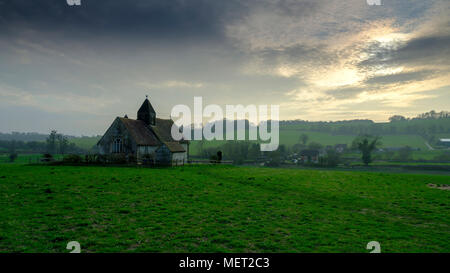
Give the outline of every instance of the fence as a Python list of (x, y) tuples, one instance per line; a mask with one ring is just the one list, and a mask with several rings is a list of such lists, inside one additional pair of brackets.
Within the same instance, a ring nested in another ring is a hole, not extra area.
[(198, 159), (194, 159), (192, 160), (188, 160), (188, 163), (191, 164), (219, 164), (232, 165), (233, 163), (233, 161), (229, 160), (224, 160), (220, 161), (214, 160), (206, 160)]

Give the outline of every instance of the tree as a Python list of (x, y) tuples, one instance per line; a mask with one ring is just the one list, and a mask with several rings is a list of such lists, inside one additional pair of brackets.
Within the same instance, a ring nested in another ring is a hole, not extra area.
[(319, 150), (323, 147), (320, 143), (314, 142), (310, 142), (308, 146), (309, 149), (315, 150)]
[(69, 143), (67, 137), (63, 136), (62, 134), (58, 134), (57, 137), (58, 144), (59, 148), (59, 153), (64, 155), (66, 152), (69, 145)]
[(293, 151), (291, 152), (298, 153), (300, 152), (306, 148), (305, 145), (298, 143), (296, 144), (294, 144), (291, 149)]
[(326, 156), (322, 158), (321, 159), (321, 163), (326, 166), (329, 167), (337, 167), (341, 160), (340, 158), (340, 154), (333, 149), (330, 149), (326, 151)]
[(56, 150), (57, 148), (56, 144), (57, 138), (57, 132), (56, 130), (52, 130), (48, 137), (46, 141), (47, 143), (47, 153), (52, 154), (56, 154)]
[(248, 153), (248, 157), (252, 159), (258, 159), (260, 156), (261, 155), (260, 146), (259, 144), (253, 143), (250, 147)]
[(275, 167), (280, 165), (282, 161), (279, 149), (277, 149), (277, 150), (269, 152), (267, 152), (267, 156), (268, 154), (269, 161), (267, 165), (270, 166)]
[(361, 151), (362, 155), (362, 160), (365, 165), (369, 165), (372, 161), (372, 159), (371, 155), (374, 149), (375, 150), (380, 144), (381, 146), (380, 137), (376, 136), (364, 135), (362, 136), (356, 137), (352, 144), (352, 147), (357, 149)]
[(309, 137), (307, 136), (309, 135), (303, 134), (300, 136), (300, 140), (304, 146), (305, 145), (306, 145), (307, 142)]
[(399, 115), (395, 115), (390, 117), (389, 116), (389, 121), (392, 122), (400, 121), (404, 121), (407, 119), (403, 116)]
[(14, 141), (11, 141), (9, 149), (9, 158), (10, 162), (14, 162), (18, 155), (17, 156), (16, 149), (16, 141), (12, 140)]
[(18, 157), (17, 153), (11, 153), (10, 152), (9, 157), (10, 162), (14, 162), (17, 157)]
[(286, 146), (282, 144), (281, 145), (280, 144), (278, 148), (279, 154), (283, 159), (285, 157), (287, 153), (286, 148)]

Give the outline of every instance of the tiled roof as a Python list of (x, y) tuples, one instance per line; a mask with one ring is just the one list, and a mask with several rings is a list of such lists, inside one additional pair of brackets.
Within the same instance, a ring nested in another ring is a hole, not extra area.
[(173, 121), (168, 119), (161, 119), (157, 118), (156, 121), (156, 125), (154, 126), (150, 126), (150, 127), (156, 135), (160, 141), (165, 142), (174, 142), (176, 141), (172, 138), (171, 131)]
[(137, 145), (155, 146), (159, 146), (161, 143), (152, 131), (148, 129), (148, 128), (144, 122), (140, 120), (136, 120), (125, 118), (119, 118), (120, 120), (125, 126), (129, 132), (131, 136), (135, 141)]
[(164, 143), (172, 153), (181, 152), (185, 152), (185, 150), (182, 145), (178, 142), (164, 142)]
[(185, 152), (185, 150), (181, 144), (173, 139), (171, 134), (171, 130), (173, 122), (172, 120), (160, 119), (156, 119), (156, 126), (147, 126), (144, 121), (125, 118), (119, 118), (126, 127), (132, 137), (138, 145), (155, 146), (159, 146), (163, 143), (167, 146), (170, 151), (174, 153), (177, 152)]

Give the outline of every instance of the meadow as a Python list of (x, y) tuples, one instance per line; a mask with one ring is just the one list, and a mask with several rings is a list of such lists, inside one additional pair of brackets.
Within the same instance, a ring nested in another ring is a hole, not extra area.
[(101, 138), (100, 136), (95, 136), (87, 137), (89, 136), (85, 136), (81, 137), (75, 137), (69, 138), (69, 143), (73, 143), (77, 146), (86, 150), (89, 150), (93, 148)]
[(449, 175), (431, 175), (262, 168), (209, 165), (196, 165), (172, 168), (100, 167), (0, 164), (0, 252), (68, 252), (65, 247), (69, 241), (80, 241), (82, 252), (368, 252), (365, 247), (369, 241), (380, 241), (382, 252), (450, 252), (450, 191), (428, 187), (428, 184), (449, 184)]
[[(289, 129), (281, 127), (280, 130), (280, 144), (290, 147), (296, 144), (301, 143), (300, 139), (300, 135), (304, 134), (308, 136), (308, 143), (315, 142), (324, 146), (329, 145), (342, 144), (346, 144), (350, 147), (356, 136), (354, 135), (335, 135), (327, 133), (308, 131), (289, 130)], [(382, 143), (381, 147), (401, 147), (408, 146), (412, 148), (419, 149), (418, 154), (430, 154), (435, 155), (437, 151), (429, 151), (429, 150), (425, 143), (425, 139), (418, 135), (382, 135), (381, 141)], [(218, 147), (225, 144), (226, 140), (203, 141), (203, 148)], [(200, 141), (192, 141), (190, 147), (190, 154), (195, 156), (200, 154)], [(427, 158), (423, 156), (420, 158)]]

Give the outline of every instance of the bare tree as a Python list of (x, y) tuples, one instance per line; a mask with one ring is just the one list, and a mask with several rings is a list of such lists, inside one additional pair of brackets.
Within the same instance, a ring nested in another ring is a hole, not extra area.
[(52, 154), (56, 154), (57, 150), (57, 144), (56, 146), (57, 138), (57, 132), (56, 130), (52, 130), (48, 137), (46, 141), (47, 143), (47, 153)]
[(361, 151), (362, 155), (362, 160), (365, 165), (369, 165), (372, 161), (372, 159), (371, 155), (373, 151), (374, 150), (380, 145), (381, 145), (380, 137), (376, 136), (364, 135), (358, 137), (354, 140), (352, 145), (354, 149), (355, 148), (356, 148)]
[(307, 142), (309, 137), (307, 136), (309, 135), (303, 134), (300, 136), (300, 140), (304, 146), (305, 145), (306, 145)]
[(58, 145), (59, 149), (59, 153), (64, 155), (66, 152), (69, 145), (68, 138), (61, 134), (58, 134), (57, 137)]

